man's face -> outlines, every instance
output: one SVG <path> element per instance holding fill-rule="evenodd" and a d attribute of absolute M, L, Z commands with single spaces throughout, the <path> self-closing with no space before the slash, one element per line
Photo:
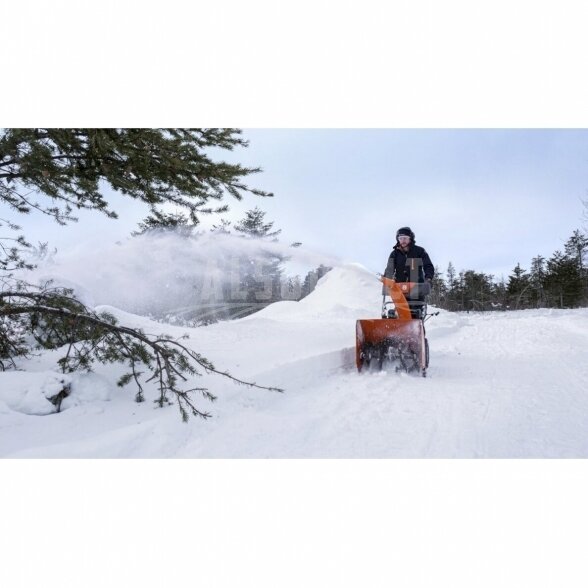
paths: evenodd
<path fill-rule="evenodd" d="M 405 249 L 409 247 L 410 241 L 410 237 L 408 236 L 400 235 L 399 237 L 398 235 L 398 240 L 401 247 L 401 248 Z"/>

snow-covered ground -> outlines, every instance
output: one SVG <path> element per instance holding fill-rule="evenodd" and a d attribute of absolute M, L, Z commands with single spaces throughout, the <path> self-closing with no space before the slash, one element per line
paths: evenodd
<path fill-rule="evenodd" d="M 154 391 L 143 404 L 135 404 L 132 385 L 120 390 L 115 384 L 124 369 L 117 366 L 97 366 L 95 373 L 63 376 L 55 368 L 60 352 L 47 352 L 23 365 L 26 371 L 0 373 L 0 455 L 4 457 L 238 457 L 447 458 L 588 457 L 588 310 L 545 310 L 475 314 L 443 312 L 426 323 L 432 358 L 428 378 L 390 372 L 357 374 L 354 364 L 355 320 L 379 316 L 381 288 L 375 276 L 357 264 L 336 267 L 320 281 L 315 291 L 301 302 L 279 302 L 248 318 L 194 329 L 173 327 L 108 308 L 127 323 L 151 333 L 165 332 L 177 336 L 189 332 L 189 345 L 235 376 L 262 384 L 285 388 L 284 394 L 240 386 L 218 376 L 202 376 L 197 384 L 205 383 L 219 398 L 214 404 L 197 397 L 197 404 L 214 415 L 207 421 L 194 418 L 182 424 L 176 405 L 161 409 L 153 403 Z M 65 377 L 73 388 L 58 414 L 47 398 L 54 394 Z"/>

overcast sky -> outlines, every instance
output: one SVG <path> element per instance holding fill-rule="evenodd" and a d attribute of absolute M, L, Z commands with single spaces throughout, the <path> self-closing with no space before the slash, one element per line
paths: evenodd
<path fill-rule="evenodd" d="M 536 254 L 548 256 L 561 247 L 574 229 L 582 226 L 582 200 L 588 196 L 588 130 L 508 130 L 256 129 L 243 132 L 251 146 L 225 155 L 226 159 L 264 168 L 262 173 L 251 177 L 248 184 L 274 192 L 272 200 L 247 195 L 242 203 L 230 199 L 231 211 L 224 217 L 234 221 L 247 209 L 259 205 L 283 232 L 283 242 L 302 241 L 305 247 L 361 263 L 375 271 L 383 271 L 398 226 L 410 225 L 416 234 L 418 243 L 426 248 L 435 264 L 444 272 L 450 259 L 458 269 L 471 269 L 506 276 L 518 261 L 526 268 Z M 37 215 L 19 219 L 32 241 L 44 240 L 66 252 L 83 245 L 110 242 L 125 238 L 145 215 L 145 208 L 113 194 L 113 207 L 121 214 L 118 221 L 107 220 L 96 213 L 82 214 L 79 224 L 65 229 Z"/>

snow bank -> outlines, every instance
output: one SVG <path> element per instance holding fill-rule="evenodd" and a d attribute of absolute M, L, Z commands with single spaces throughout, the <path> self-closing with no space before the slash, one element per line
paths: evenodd
<path fill-rule="evenodd" d="M 257 313 L 241 320 L 268 318 L 286 321 L 311 320 L 315 318 L 356 320 L 359 316 L 372 317 L 379 317 L 381 302 L 381 285 L 376 275 L 370 272 L 360 264 L 347 264 L 332 269 L 319 280 L 314 291 L 299 302 L 291 302 L 285 301 L 276 303 L 269 306 Z"/>
<path fill-rule="evenodd" d="M 58 408 L 56 403 L 51 400 L 61 393 L 68 394 L 61 400 L 60 407 L 61 412 L 82 404 L 111 399 L 112 387 L 106 380 L 95 374 L 63 374 L 50 371 L 33 372 L 16 371 L 0 373 L 0 412 L 5 414 L 16 412 L 28 415 L 48 415 L 57 412 Z"/>
<path fill-rule="evenodd" d="M 63 391 L 66 387 L 71 385 L 71 376 L 49 372 L 32 373 L 22 372 L 8 372 L 2 374 L 0 393 L 0 411 L 7 412 L 13 411 L 31 415 L 46 415 L 57 411 L 57 407 L 49 400 Z"/>

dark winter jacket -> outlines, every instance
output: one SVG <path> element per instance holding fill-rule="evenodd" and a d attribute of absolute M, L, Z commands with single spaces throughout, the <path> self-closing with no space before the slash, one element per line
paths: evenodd
<path fill-rule="evenodd" d="M 418 246 L 412 243 L 409 249 L 406 253 L 401 250 L 399 244 L 396 244 L 389 257 L 387 266 L 384 273 L 384 277 L 394 279 L 398 282 L 417 282 L 422 283 L 426 280 L 432 280 L 434 276 L 434 267 L 429 256 L 423 247 Z"/>

